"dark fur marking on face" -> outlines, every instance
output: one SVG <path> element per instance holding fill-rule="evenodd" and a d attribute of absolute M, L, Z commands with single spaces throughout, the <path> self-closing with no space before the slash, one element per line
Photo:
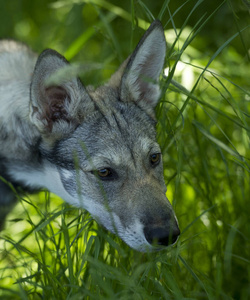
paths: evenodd
<path fill-rule="evenodd" d="M 122 134 L 123 129 L 118 119 L 119 118 L 117 118 L 115 113 L 112 113 L 112 117 L 113 117 L 116 123 L 117 127 Z"/>
<path fill-rule="evenodd" d="M 97 110 L 106 122 L 109 127 L 112 128 L 112 125 L 111 125 L 109 120 L 106 115 L 101 108 L 101 106 L 99 106 L 95 101 L 95 104 L 96 112 Z"/>
<path fill-rule="evenodd" d="M 62 168 L 66 168 L 70 170 L 74 170 L 76 167 L 76 165 L 73 159 L 73 155 L 71 155 L 72 159 L 73 160 L 70 160 L 66 159 L 64 155 L 59 151 L 61 140 L 59 143 L 59 140 L 49 152 L 48 150 L 41 148 L 40 151 L 42 159 L 46 160 L 55 165 Z"/>
<path fill-rule="evenodd" d="M 3 126 L 1 126 L 0 131 L 0 139 L 2 142 L 7 140 L 9 136 L 7 131 L 5 127 Z"/>

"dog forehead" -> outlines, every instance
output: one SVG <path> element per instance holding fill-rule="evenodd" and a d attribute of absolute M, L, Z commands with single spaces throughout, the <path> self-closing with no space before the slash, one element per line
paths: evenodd
<path fill-rule="evenodd" d="M 62 161 L 72 161 L 72 155 L 77 155 L 80 160 L 87 157 L 96 158 L 100 163 L 106 159 L 113 162 L 115 164 L 120 164 L 121 160 L 126 162 L 129 158 L 147 154 L 152 148 L 159 149 L 156 142 L 155 121 L 150 118 L 148 115 L 135 105 L 127 104 L 121 104 L 121 105 L 106 107 L 105 111 L 96 110 L 94 114 L 85 119 L 85 120 L 75 131 L 71 136 L 61 141 L 56 147 L 56 156 L 60 158 L 60 156 Z M 158 152 L 159 150 L 154 150 Z"/>
<path fill-rule="evenodd" d="M 95 165 L 102 165 L 107 159 L 107 165 L 111 163 L 115 165 L 125 165 L 129 160 L 137 158 L 143 158 L 151 151 L 160 152 L 159 147 L 156 141 L 155 122 L 139 109 L 124 105 L 118 109 L 110 109 L 108 113 L 101 116 L 95 124 L 93 129 L 89 131 L 95 131 L 95 134 L 90 136 L 86 141 L 86 145 L 90 155 L 95 161 Z"/>
<path fill-rule="evenodd" d="M 119 102 L 114 106 L 107 106 L 105 111 L 100 111 L 99 116 L 96 116 L 96 120 L 89 131 L 90 132 L 96 131 L 94 136 L 98 144 L 98 140 L 105 144 L 109 144 L 113 146 L 121 146 L 126 145 L 132 148 L 134 144 L 145 145 L 148 140 L 156 140 L 155 121 L 143 111 L 134 104 L 124 104 Z"/>
<path fill-rule="evenodd" d="M 108 144 L 98 152 L 96 150 L 91 156 L 92 161 L 96 167 L 111 166 L 111 165 L 116 166 L 120 166 L 126 167 L 124 166 L 130 165 L 135 162 L 135 160 L 139 163 L 145 160 L 146 156 L 151 152 L 159 152 L 159 146 L 157 143 L 146 137 L 141 137 L 134 142 L 132 146 L 128 143 L 119 143 L 119 141 L 115 144 Z"/>

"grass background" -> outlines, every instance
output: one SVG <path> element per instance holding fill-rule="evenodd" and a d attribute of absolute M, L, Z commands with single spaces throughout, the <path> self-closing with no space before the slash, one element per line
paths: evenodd
<path fill-rule="evenodd" d="M 96 0 L 56 1 L 0 0 L 0 37 L 18 39 L 30 45 L 35 51 L 40 52 L 45 48 L 54 48 L 73 62 L 80 62 L 82 68 L 81 78 L 85 85 L 92 84 L 96 86 L 108 79 L 118 66 L 133 50 L 143 33 L 154 18 L 160 19 L 164 27 L 168 44 L 167 58 L 161 82 L 163 94 L 156 111 L 158 120 L 158 139 L 162 149 L 164 161 L 164 174 L 168 189 L 167 195 L 175 209 L 182 233 L 177 245 L 164 251 L 148 254 L 143 254 L 132 250 L 119 239 L 96 224 L 86 211 L 77 210 L 67 205 L 56 196 L 45 192 L 20 198 L 18 204 L 9 217 L 6 230 L 0 234 L 0 299 L 250 299 L 250 204 L 250 139 L 250 52 L 249 1 L 178 1 L 170 0 L 152 1 L 146 0 L 116 1 Z"/>

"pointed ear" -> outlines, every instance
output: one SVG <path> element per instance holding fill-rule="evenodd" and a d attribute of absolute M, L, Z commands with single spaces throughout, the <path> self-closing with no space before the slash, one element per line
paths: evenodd
<path fill-rule="evenodd" d="M 93 109 L 93 103 L 90 97 L 78 78 L 70 78 L 67 74 L 69 63 L 65 58 L 55 51 L 50 49 L 47 49 L 41 53 L 37 61 L 33 75 L 31 85 L 30 96 L 31 94 L 30 105 L 30 119 L 36 126 L 41 133 L 61 137 L 74 129 L 77 125 L 81 123 L 84 117 L 89 111 Z M 59 76 L 62 69 L 64 76 Z M 57 80 L 52 81 L 51 78 L 55 77 Z"/>
<path fill-rule="evenodd" d="M 121 80 L 121 100 L 125 102 L 134 101 L 146 111 L 153 111 L 160 97 L 160 91 L 158 82 L 160 73 L 161 73 L 164 63 L 166 50 L 166 42 L 163 28 L 159 20 L 155 20 L 151 25 L 142 38 L 131 56 L 128 62 Z"/>

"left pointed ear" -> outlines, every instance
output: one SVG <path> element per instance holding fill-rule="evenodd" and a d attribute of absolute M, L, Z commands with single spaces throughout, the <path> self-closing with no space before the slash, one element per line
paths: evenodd
<path fill-rule="evenodd" d="M 69 63 L 64 57 L 54 50 L 48 49 L 41 53 L 37 61 L 32 78 L 30 90 L 30 120 L 37 128 L 43 136 L 49 136 L 51 140 L 54 139 L 63 137 L 74 130 L 77 126 L 83 122 L 84 118 L 94 110 L 94 105 L 92 100 L 87 91 L 77 77 L 71 77 L 69 73 Z M 52 79 L 53 75 L 54 75 L 56 79 L 55 84 L 48 81 Z M 64 76 L 60 79 L 60 71 L 63 71 Z"/>
<path fill-rule="evenodd" d="M 158 102 L 160 95 L 160 90 L 158 82 L 160 73 L 161 73 L 164 63 L 166 51 L 166 42 L 163 28 L 159 20 L 155 20 L 151 25 L 142 38 L 131 56 L 128 62 L 121 80 L 121 100 L 125 102 L 133 101 L 138 103 L 140 107 L 147 111 L 153 111 L 153 110 Z"/>

